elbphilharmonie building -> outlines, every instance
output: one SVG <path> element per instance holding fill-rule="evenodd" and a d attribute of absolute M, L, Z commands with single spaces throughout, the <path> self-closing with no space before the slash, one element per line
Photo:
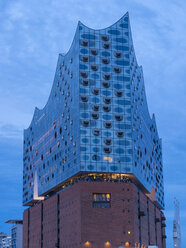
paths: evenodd
<path fill-rule="evenodd" d="M 59 55 L 56 71 L 52 88 L 48 101 L 43 109 L 36 108 L 29 128 L 24 131 L 23 205 L 31 207 L 24 212 L 24 229 L 24 248 L 35 247 L 61 247 L 65 248 L 82 247 L 147 247 L 152 244 L 160 248 L 165 248 L 165 218 L 162 211 L 164 207 L 164 198 L 162 152 L 162 144 L 158 134 L 154 115 L 149 114 L 145 92 L 142 66 L 138 66 L 133 44 L 128 12 L 119 21 L 107 28 L 98 30 L 92 29 L 79 22 L 72 45 L 67 53 Z M 72 222 L 77 219 L 70 229 L 67 223 Z M 46 240 L 50 235 L 53 243 Z M 54 213 L 50 213 L 51 209 L 55 209 Z M 46 226 L 50 223 L 51 228 Z"/>

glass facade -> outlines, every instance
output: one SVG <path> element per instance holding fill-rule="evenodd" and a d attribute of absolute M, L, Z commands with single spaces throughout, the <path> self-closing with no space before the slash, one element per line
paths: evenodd
<path fill-rule="evenodd" d="M 147 192 L 155 191 L 157 201 L 163 208 L 164 204 L 162 158 L 161 140 L 159 139 L 154 116 L 150 117 L 148 110 L 145 93 L 142 68 L 138 66 L 135 55 L 130 28 L 128 12 L 120 20 L 110 27 L 100 30 L 92 30 L 79 22 L 73 42 L 68 53 L 59 55 L 56 72 L 53 85 L 49 99 L 46 105 L 42 110 L 36 109 L 30 127 L 24 131 L 24 165 L 23 188 L 23 203 L 27 204 L 34 199 L 34 188 L 37 182 L 38 196 L 43 196 L 68 179 L 79 173 L 112 173 L 133 175 L 143 186 Z"/>

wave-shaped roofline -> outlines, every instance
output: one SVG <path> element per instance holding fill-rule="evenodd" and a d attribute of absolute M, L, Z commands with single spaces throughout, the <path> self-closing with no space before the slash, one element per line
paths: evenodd
<path fill-rule="evenodd" d="M 85 27 L 90 30 L 97 31 L 106 30 L 117 24 L 119 22 L 124 18 L 127 17 L 129 17 L 129 13 L 127 11 L 122 17 L 113 24 L 105 28 L 99 29 L 94 29 L 87 26 L 83 23 L 80 21 L 78 21 L 78 24 L 71 44 L 69 49 L 67 53 L 59 53 L 58 60 L 56 68 L 56 71 L 57 71 L 58 66 L 60 57 L 61 55 L 63 58 L 67 57 L 73 46 L 74 41 L 77 33 L 79 30 L 79 26 L 81 25 Z M 32 125 L 37 114 L 42 113 L 40 112 L 44 111 L 48 104 L 50 100 L 53 87 L 54 86 L 55 76 L 54 77 L 54 78 L 50 93 L 46 103 L 42 109 L 41 107 L 41 109 L 36 106 L 34 109 L 34 111 L 32 119 L 28 127 L 29 128 L 24 129 L 24 131 L 27 131 Z M 56 76 L 56 72 L 55 73 Z"/>
<path fill-rule="evenodd" d="M 109 26 L 105 27 L 107 28 L 95 29 L 91 28 L 87 26 L 83 23 L 80 21 L 78 23 L 78 27 L 79 25 L 80 24 L 87 28 L 88 29 L 95 31 L 100 31 L 108 29 L 115 25 L 123 19 L 123 18 L 128 17 L 129 19 L 129 12 L 127 11 L 122 17 L 113 24 Z"/>
<path fill-rule="evenodd" d="M 162 140 L 161 139 L 159 135 L 156 122 L 156 118 L 154 113 L 152 113 L 152 116 L 150 113 L 148 104 L 147 99 L 145 87 L 143 69 L 142 65 L 140 65 L 139 68 L 141 72 L 142 79 L 144 88 L 144 95 L 147 107 L 148 114 L 149 118 L 153 125 L 154 123 L 155 127 L 155 128 L 158 139 Z"/>
<path fill-rule="evenodd" d="M 53 87 L 54 87 L 55 78 L 58 66 L 59 66 L 60 57 L 64 57 L 63 58 L 67 57 L 73 46 L 74 41 L 77 33 L 78 31 L 79 26 L 78 24 L 75 32 L 75 34 L 71 43 L 70 48 L 69 48 L 67 53 L 63 54 L 65 53 L 59 53 L 58 58 L 56 69 L 53 82 L 50 92 L 49 96 L 46 103 L 43 108 L 38 108 L 37 105 L 34 109 L 34 111 L 32 119 L 28 127 L 29 128 L 24 129 L 24 131 L 26 131 L 32 126 L 32 122 L 33 123 L 37 113 L 39 113 L 45 110 L 45 109 L 49 103 L 51 96 Z"/>
<path fill-rule="evenodd" d="M 59 66 L 60 57 L 66 58 L 70 52 L 73 46 L 74 41 L 76 36 L 79 31 L 79 26 L 81 25 L 90 30 L 95 31 L 101 31 L 109 29 L 115 25 L 119 22 L 126 17 L 128 17 L 128 23 L 130 23 L 129 16 L 129 12 L 127 11 L 122 17 L 113 24 L 105 28 L 97 29 L 90 28 L 80 21 L 78 21 L 78 25 L 77 25 L 75 33 L 72 41 L 67 53 L 59 53 L 56 69 L 56 70 L 53 82 L 49 96 L 46 103 L 42 109 L 41 107 L 41 109 L 36 106 L 34 110 L 33 116 L 28 128 L 24 129 L 24 132 L 28 130 L 32 125 L 36 116 L 37 115 L 41 114 L 45 109 L 49 103 L 52 94 L 52 90 L 54 86 L 55 78 L 58 66 Z M 149 117 L 150 120 L 155 123 L 157 134 L 159 139 L 159 136 L 157 128 L 155 116 L 154 114 L 150 115 L 148 104 L 147 105 L 147 109 Z M 143 70 L 143 69 L 141 65 L 139 67 L 138 62 L 137 65 L 140 69 L 142 73 L 143 81 L 144 83 Z M 131 37 L 133 47 L 136 60 L 136 62 L 138 61 L 137 60 L 133 43 L 132 37 L 131 30 L 130 31 Z M 146 90 L 145 93 L 146 102 L 147 104 Z M 130 25 L 129 24 L 129 29 L 130 29 Z M 145 88 L 145 85 L 144 86 Z"/>

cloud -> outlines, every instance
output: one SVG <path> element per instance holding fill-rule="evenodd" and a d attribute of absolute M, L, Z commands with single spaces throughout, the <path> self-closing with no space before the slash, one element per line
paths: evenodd
<path fill-rule="evenodd" d="M 18 127 L 15 126 L 10 124 L 11 125 L 1 125 L 1 122 L 0 124 L 0 137 L 3 138 L 22 138 L 23 130 L 22 128 Z"/>

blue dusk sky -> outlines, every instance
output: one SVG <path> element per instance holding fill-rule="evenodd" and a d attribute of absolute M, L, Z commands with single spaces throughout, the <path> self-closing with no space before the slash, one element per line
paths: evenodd
<path fill-rule="evenodd" d="M 51 89 L 59 53 L 67 52 L 71 44 L 79 19 L 88 26 L 97 29 L 107 27 L 115 22 L 129 10 L 133 38 L 138 64 L 143 66 L 147 98 L 150 114 L 155 113 L 159 134 L 162 139 L 163 145 L 164 176 L 165 194 L 165 213 L 167 220 L 167 248 L 173 247 L 172 242 L 173 200 L 175 195 L 180 202 L 182 242 L 186 244 L 186 1 L 182 0 L 89 0 L 85 1 L 81 0 L 1 0 L 0 4 L 0 231 L 9 232 L 10 225 L 3 223 L 10 218 L 21 218 L 23 209 L 22 204 L 22 167 L 23 129 L 28 127 L 31 121 L 35 106 L 41 108 L 45 105 Z"/>

